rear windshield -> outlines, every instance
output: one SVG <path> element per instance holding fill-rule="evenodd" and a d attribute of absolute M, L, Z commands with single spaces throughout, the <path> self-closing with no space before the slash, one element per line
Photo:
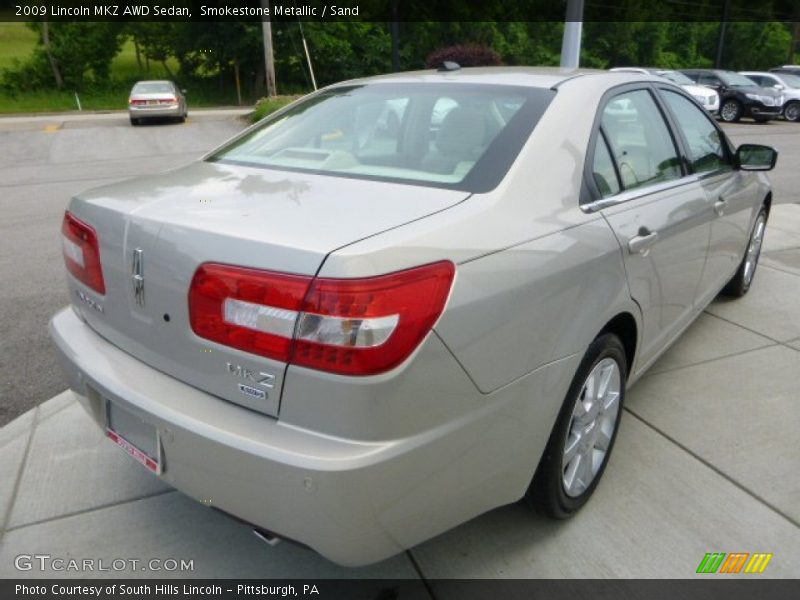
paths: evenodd
<path fill-rule="evenodd" d="M 143 82 L 141 83 L 136 83 L 131 93 L 142 94 L 173 93 L 175 91 L 169 82 Z"/>
<path fill-rule="evenodd" d="M 332 88 L 313 96 L 285 112 L 266 119 L 260 126 L 216 152 L 208 160 L 274 169 L 407 183 L 479 192 L 492 190 L 503 177 L 556 92 L 546 89 L 511 86 L 415 83 L 411 84 L 378 83 Z"/>

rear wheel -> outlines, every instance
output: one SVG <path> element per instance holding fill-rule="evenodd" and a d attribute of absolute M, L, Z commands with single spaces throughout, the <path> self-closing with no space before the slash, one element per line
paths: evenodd
<path fill-rule="evenodd" d="M 132 117 L 130 117 L 130 122 L 132 126 L 138 126 L 140 123 L 140 119 Z"/>
<path fill-rule="evenodd" d="M 734 297 L 739 297 L 743 296 L 747 293 L 751 286 L 760 255 L 764 237 L 767 218 L 766 209 L 762 207 L 757 217 L 753 228 L 745 255 L 740 265 L 735 274 L 722 291 L 723 294 Z"/>
<path fill-rule="evenodd" d="M 571 516 L 586 503 L 596 488 L 607 464 L 615 441 L 622 412 L 627 374 L 624 346 L 616 335 L 604 334 L 596 339 L 589 347 L 573 380 L 553 431 L 526 497 L 529 502 L 553 518 L 564 519 Z"/>
<path fill-rule="evenodd" d="M 726 122 L 734 122 L 739 120 L 742 115 L 742 106 L 737 100 L 729 99 L 724 101 L 720 107 L 719 115 L 722 120 Z"/>
<path fill-rule="evenodd" d="M 796 101 L 793 101 L 788 103 L 784 109 L 784 117 L 789 121 L 795 122 L 800 121 L 800 102 Z"/>

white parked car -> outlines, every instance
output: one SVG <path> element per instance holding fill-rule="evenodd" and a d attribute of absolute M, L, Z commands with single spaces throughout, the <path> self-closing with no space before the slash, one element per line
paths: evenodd
<path fill-rule="evenodd" d="M 680 86 L 685 90 L 707 110 L 715 115 L 719 110 L 720 102 L 719 94 L 714 90 L 706 86 L 699 85 L 678 71 L 673 70 L 633 67 L 620 67 L 609 69 L 615 72 L 629 72 L 656 75 L 667 79 Z"/>
<path fill-rule="evenodd" d="M 783 115 L 787 120 L 795 122 L 800 121 L 800 76 L 784 72 L 778 73 L 774 72 L 744 71 L 739 73 L 756 82 L 760 87 L 773 88 L 782 92 L 784 97 Z"/>

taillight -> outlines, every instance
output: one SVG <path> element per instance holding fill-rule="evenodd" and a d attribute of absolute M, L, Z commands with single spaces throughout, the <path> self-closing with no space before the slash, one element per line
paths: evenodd
<path fill-rule="evenodd" d="M 130 99 L 129 102 L 132 105 L 145 105 L 147 101 L 146 100 L 138 99 Z"/>
<path fill-rule="evenodd" d="M 444 261 L 395 273 L 363 279 L 335 279 L 304 277 L 216 264 L 203 264 L 194 275 L 189 294 L 189 310 L 192 329 L 198 336 L 246 351 L 302 366 L 349 375 L 365 375 L 383 372 L 401 363 L 416 349 L 441 315 L 448 297 L 455 271 L 453 263 Z"/>
<path fill-rule="evenodd" d="M 217 264 L 205 264 L 200 266 L 193 277 L 189 294 L 190 326 L 198 336 L 229 346 L 285 362 L 289 359 L 294 326 L 311 278 Z"/>
<path fill-rule="evenodd" d="M 158 101 L 162 104 L 172 104 L 177 103 L 177 99 L 173 97 L 173 98 L 162 99 Z"/>
<path fill-rule="evenodd" d="M 67 269 L 74 277 L 101 295 L 106 293 L 100 258 L 99 241 L 96 231 L 89 225 L 85 223 L 67 211 L 62 224 L 62 250 Z"/>

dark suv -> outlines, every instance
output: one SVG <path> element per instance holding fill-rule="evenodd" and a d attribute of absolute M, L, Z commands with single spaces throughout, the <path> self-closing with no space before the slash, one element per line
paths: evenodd
<path fill-rule="evenodd" d="M 744 76 L 732 71 L 708 69 L 685 69 L 680 71 L 697 83 L 714 89 L 720 94 L 720 104 L 719 115 L 722 120 L 728 122 L 735 122 L 744 117 L 750 117 L 760 122 L 771 120 L 780 116 L 784 99 L 782 94 L 773 89 L 761 87 L 751 80 Z"/>

